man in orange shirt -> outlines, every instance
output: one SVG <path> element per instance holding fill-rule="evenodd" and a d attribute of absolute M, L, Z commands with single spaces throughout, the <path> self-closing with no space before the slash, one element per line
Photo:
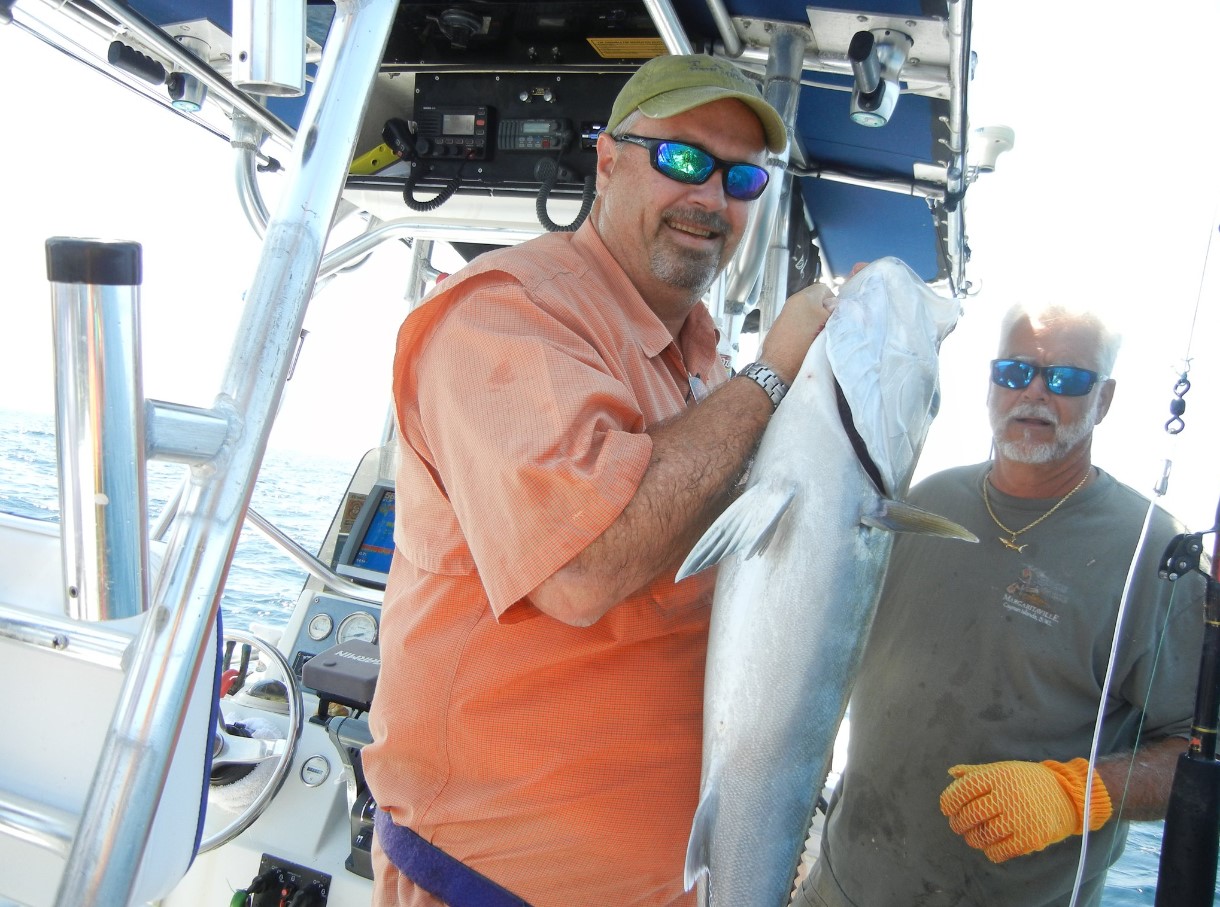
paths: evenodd
<path fill-rule="evenodd" d="M 685 849 L 699 788 L 704 661 L 714 577 L 703 574 L 674 584 L 679 562 L 728 501 L 776 405 L 828 315 L 829 289 L 817 284 L 789 298 L 764 343 L 760 360 L 729 381 L 717 356 L 715 328 L 700 298 L 731 259 L 767 179 L 765 152 L 783 150 L 787 129 L 752 81 L 729 63 L 696 55 L 654 58 L 626 83 L 598 140 L 597 199 L 585 224 L 574 233 L 555 233 L 481 257 L 442 284 L 399 331 L 393 389 L 400 433 L 396 544 L 380 629 L 382 668 L 371 716 L 374 742 L 363 751 L 364 770 L 378 804 L 375 903 L 456 907 L 691 904 L 682 882 Z"/>

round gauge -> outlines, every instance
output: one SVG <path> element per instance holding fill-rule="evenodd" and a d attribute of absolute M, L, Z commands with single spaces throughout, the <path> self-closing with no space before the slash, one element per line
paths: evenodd
<path fill-rule="evenodd" d="M 363 611 L 356 611 L 346 617 L 340 622 L 337 633 L 337 642 L 342 643 L 353 639 L 376 643 L 378 629 L 376 620 L 371 613 Z"/>
<path fill-rule="evenodd" d="M 313 640 L 318 641 L 325 639 L 331 632 L 333 628 L 333 620 L 329 614 L 323 613 L 316 614 L 309 622 L 307 630 L 309 635 Z"/>

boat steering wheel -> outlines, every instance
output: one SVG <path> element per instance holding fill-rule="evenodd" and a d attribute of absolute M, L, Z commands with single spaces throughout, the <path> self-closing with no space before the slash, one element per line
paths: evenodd
<path fill-rule="evenodd" d="M 232 764 L 253 764 L 278 759 L 271 775 L 254 799 L 230 822 L 218 831 L 202 840 L 198 852 L 204 853 L 231 841 L 249 827 L 266 809 L 283 784 L 293 763 L 296 749 L 303 727 L 304 715 L 300 683 L 287 661 L 277 648 L 256 636 L 235 630 L 226 630 L 224 636 L 257 649 L 275 663 L 285 684 L 288 713 L 288 732 L 285 738 L 255 738 L 233 734 L 229 729 L 231 722 L 221 709 L 213 739 L 213 765 Z"/>

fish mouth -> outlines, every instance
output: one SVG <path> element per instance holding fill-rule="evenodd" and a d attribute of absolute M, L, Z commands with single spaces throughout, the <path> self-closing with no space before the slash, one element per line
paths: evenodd
<path fill-rule="evenodd" d="M 839 383 L 836 379 L 834 383 L 838 413 L 846 435 L 863 469 L 883 497 L 889 496 L 879 468 L 871 456 L 864 440 L 855 425 L 852 411 Z"/>

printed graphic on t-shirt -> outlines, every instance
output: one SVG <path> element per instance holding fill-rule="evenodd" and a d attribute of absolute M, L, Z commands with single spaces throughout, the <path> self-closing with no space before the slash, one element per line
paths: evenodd
<path fill-rule="evenodd" d="M 1027 566 L 1021 570 L 1020 577 L 1006 588 L 1002 601 L 1003 607 L 1012 612 L 1050 626 L 1056 626 L 1060 617 L 1058 610 L 1066 599 L 1066 591 L 1063 585 L 1052 580 L 1041 571 Z"/>

